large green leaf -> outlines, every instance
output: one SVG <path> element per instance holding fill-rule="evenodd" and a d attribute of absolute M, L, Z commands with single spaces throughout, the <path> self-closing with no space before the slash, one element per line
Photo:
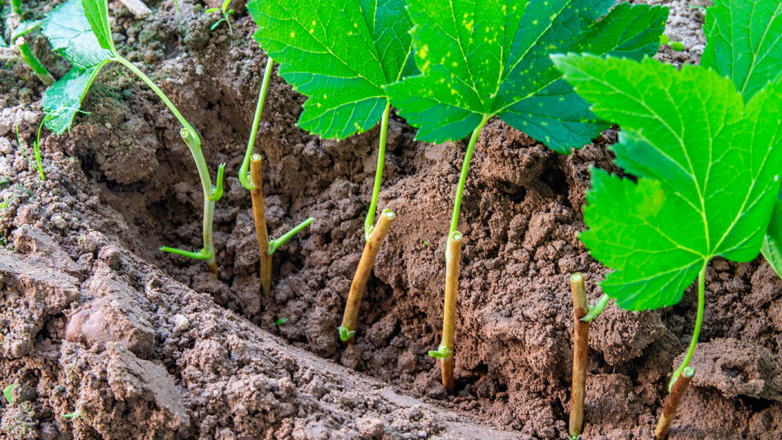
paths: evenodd
<path fill-rule="evenodd" d="M 704 30 L 708 41 L 702 59 L 702 65 L 710 68 L 732 79 L 746 101 L 752 98 L 758 91 L 782 72 L 782 3 L 778 0 L 715 0 L 714 5 L 708 9 Z M 782 276 L 782 206 L 782 200 L 777 200 L 774 215 L 768 229 L 761 252 L 775 271 Z"/>
<path fill-rule="evenodd" d="M 782 81 L 778 81 L 755 95 L 746 105 L 730 80 L 708 69 L 685 64 L 681 71 L 651 59 L 642 62 L 589 56 L 559 55 L 552 58 L 579 94 L 594 105 L 592 109 L 597 115 L 621 126 L 620 141 L 614 147 L 617 164 L 638 178 L 637 182 L 612 176 L 602 170 L 592 170 L 592 189 L 588 192 L 584 216 L 589 229 L 579 237 L 598 261 L 614 270 L 601 285 L 605 293 L 616 299 L 619 306 L 631 310 L 653 309 L 677 303 L 698 272 L 716 255 L 738 262 L 749 261 L 758 255 L 780 185 L 778 175 L 782 159 Z"/>
<path fill-rule="evenodd" d="M 416 63 L 422 73 L 387 87 L 393 104 L 411 125 L 419 128 L 417 139 L 434 143 L 461 139 L 474 130 L 483 119 L 496 115 L 515 128 L 524 132 L 562 153 L 569 153 L 572 147 L 580 148 L 609 126 L 589 111 L 588 105 L 576 95 L 549 58 L 549 54 L 572 51 L 608 54 L 638 58 L 656 53 L 668 12 L 667 8 L 621 3 L 598 21 L 615 1 L 611 0 L 484 0 L 408 0 L 411 16 L 416 26 L 413 31 Z"/>
<path fill-rule="evenodd" d="M 326 138 L 342 139 L 354 133 L 368 130 L 379 121 L 389 100 L 383 86 L 397 81 L 405 75 L 411 73 L 413 65 L 409 62 L 412 46 L 410 32 L 411 24 L 403 0 L 252 0 L 247 7 L 260 28 L 254 36 L 263 49 L 276 61 L 280 63 L 279 74 L 297 90 L 308 97 L 298 125 L 302 128 Z"/>
<path fill-rule="evenodd" d="M 778 0 L 715 0 L 713 6 L 708 9 L 704 30 L 708 43 L 703 54 L 701 64 L 714 70 L 732 79 L 745 101 L 749 101 L 758 91 L 782 72 L 782 3 Z"/>
<path fill-rule="evenodd" d="M 72 64 L 70 71 L 62 78 L 46 90 L 43 97 L 43 107 L 46 114 L 45 126 L 58 136 L 69 128 L 75 115 L 79 110 L 83 99 L 101 68 L 113 59 L 112 52 L 102 47 L 93 33 L 80 0 L 69 0 L 54 9 L 46 18 L 42 25 L 42 31 L 49 40 L 52 47 Z"/>

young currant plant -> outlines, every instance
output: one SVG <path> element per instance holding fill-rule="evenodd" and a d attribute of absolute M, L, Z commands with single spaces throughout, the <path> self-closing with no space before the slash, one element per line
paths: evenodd
<path fill-rule="evenodd" d="M 220 8 L 210 8 L 205 11 L 206 14 L 210 14 L 216 12 L 221 12 L 222 18 L 213 24 L 210 28 L 213 32 L 222 22 L 226 22 L 229 28 L 229 32 L 233 34 L 230 20 L 230 16 L 234 14 L 234 10 L 232 9 L 229 10 L 228 7 L 230 6 L 231 0 L 224 0 Z"/>
<path fill-rule="evenodd" d="M 680 70 L 651 59 L 636 61 L 571 54 L 553 56 L 554 61 L 582 97 L 593 104 L 595 114 L 622 126 L 618 144 L 613 146 L 617 164 L 639 180 L 622 179 L 599 169 L 592 169 L 592 187 L 587 196 L 584 218 L 588 229 L 579 236 L 594 258 L 613 270 L 601 284 L 602 290 L 622 308 L 635 311 L 655 309 L 679 303 L 685 289 L 698 278 L 698 309 L 692 340 L 682 363 L 674 372 L 669 387 L 670 391 L 688 367 L 697 344 L 705 308 L 705 273 L 710 260 L 717 256 L 739 262 L 750 261 L 758 255 L 780 186 L 778 174 L 782 156 L 782 78 L 762 89 L 762 84 L 745 104 L 741 94 L 730 80 L 707 68 L 686 65 Z"/>
<path fill-rule="evenodd" d="M 280 64 L 279 74 L 298 91 L 309 97 L 298 123 L 300 127 L 324 138 L 343 139 L 355 133 L 367 131 L 381 121 L 378 162 L 370 206 L 365 222 L 365 248 L 351 287 L 342 325 L 338 328 L 343 341 L 350 341 L 355 334 L 359 305 L 376 256 L 395 214 L 386 208 L 375 225 L 374 221 L 381 182 L 390 105 L 384 86 L 415 72 L 415 66 L 411 59 L 412 39 L 409 33 L 411 23 L 403 0 L 387 0 L 381 3 L 358 0 L 253 0 L 248 5 L 248 9 L 260 28 L 254 36 L 263 49 Z"/>
<path fill-rule="evenodd" d="M 224 163 L 219 166 L 216 183 L 213 187 L 198 134 L 159 87 L 138 68 L 119 54 L 114 46 L 109 20 L 107 0 L 69 0 L 53 10 L 43 23 L 43 32 L 49 40 L 53 48 L 66 58 L 72 65 L 68 73 L 45 92 L 43 99 L 43 105 L 46 115 L 45 126 L 58 135 L 69 129 L 83 99 L 102 67 L 111 62 L 117 62 L 132 71 L 159 96 L 183 127 L 180 131 L 180 135 L 189 148 L 196 163 L 204 195 L 203 234 L 204 247 L 201 251 L 191 252 L 162 246 L 160 250 L 199 260 L 204 260 L 212 273 L 217 274 L 212 233 L 215 202 L 221 198 L 224 169 Z"/>
<path fill-rule="evenodd" d="M 270 293 L 271 289 L 272 255 L 278 248 L 297 233 L 310 224 L 314 219 L 310 217 L 277 239 L 269 240 L 264 207 L 262 185 L 262 159 L 260 155 L 253 153 L 257 134 L 273 68 L 273 59 L 268 57 L 263 78 L 246 152 L 239 173 L 239 179 L 242 185 L 251 192 L 254 219 L 260 255 L 260 277 L 262 293 L 267 297 Z"/>
<path fill-rule="evenodd" d="M 393 104 L 412 126 L 419 128 L 416 139 L 436 143 L 461 139 L 471 133 L 456 193 L 448 240 L 446 260 L 457 258 L 454 243 L 462 243 L 462 234 L 457 231 L 461 201 L 474 148 L 482 128 L 491 117 L 497 116 L 513 127 L 544 143 L 554 150 L 565 154 L 588 143 L 609 125 L 590 112 L 587 103 L 577 96 L 548 58 L 549 53 L 577 51 L 639 58 L 656 52 L 668 13 L 667 8 L 621 3 L 608 12 L 614 0 L 522 0 L 503 2 L 476 0 L 454 2 L 447 0 L 407 0 L 414 26 L 415 62 L 422 73 L 386 87 Z M 452 369 L 455 310 L 458 266 L 447 262 L 445 312 L 442 345 L 429 355 L 442 359 L 444 385 L 453 384 L 453 377 L 445 378 Z"/>

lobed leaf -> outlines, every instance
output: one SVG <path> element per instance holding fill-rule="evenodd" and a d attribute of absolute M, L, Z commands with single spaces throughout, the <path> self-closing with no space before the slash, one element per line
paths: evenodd
<path fill-rule="evenodd" d="M 778 0 L 715 0 L 713 6 L 708 8 L 704 28 L 708 43 L 702 56 L 701 65 L 712 69 L 732 79 L 745 101 L 749 101 L 758 91 L 782 72 L 782 3 Z"/>
<path fill-rule="evenodd" d="M 82 101 L 92 83 L 102 67 L 114 59 L 111 51 L 102 47 L 92 30 L 90 23 L 80 0 L 69 0 L 54 9 L 46 18 L 42 25 L 42 32 L 49 40 L 52 47 L 73 65 L 66 75 L 45 91 L 43 98 L 43 107 L 46 114 L 45 126 L 57 135 L 61 134 L 69 128 L 75 115 L 79 110 Z"/>
<path fill-rule="evenodd" d="M 702 58 L 702 65 L 710 68 L 732 79 L 746 101 L 752 98 L 758 91 L 782 72 L 782 3 L 777 0 L 715 0 L 714 5 L 708 9 L 704 29 L 708 42 Z M 782 217 L 782 200 L 777 200 L 775 210 L 761 250 L 766 259 L 778 275 L 782 276 Z"/>
<path fill-rule="evenodd" d="M 778 104 L 782 96 L 782 79 L 761 90 L 746 104 L 731 81 L 710 70 L 685 64 L 681 71 L 650 59 L 641 62 L 574 54 L 553 56 L 553 60 L 581 96 L 593 103 L 592 112 L 622 126 L 619 143 L 614 146 L 617 164 L 638 178 L 637 184 L 596 169 L 592 171 L 592 188 L 588 193 L 584 216 L 589 229 L 579 237 L 598 261 L 613 269 L 602 284 L 604 292 L 617 300 L 618 306 L 630 310 L 653 309 L 677 303 L 686 289 L 712 257 L 720 256 L 738 262 L 750 261 L 758 255 L 779 189 L 778 171 L 782 162 L 782 108 Z"/>
<path fill-rule="evenodd" d="M 475 129 L 483 120 L 496 115 L 513 127 L 524 132 L 559 152 L 568 153 L 572 147 L 582 147 L 609 125 L 590 112 L 587 103 L 576 95 L 549 58 L 550 53 L 573 51 L 638 58 L 656 53 L 668 12 L 667 8 L 621 3 L 608 12 L 614 0 L 466 0 L 455 2 L 448 0 L 408 0 L 412 19 L 416 26 L 412 31 L 415 50 L 415 62 L 422 73 L 386 87 L 394 105 L 412 126 L 419 128 L 417 139 L 432 142 L 462 139 Z"/>
<path fill-rule="evenodd" d="M 252 0 L 247 7 L 259 27 L 254 37 L 274 61 L 280 62 L 279 74 L 298 91 L 309 97 L 305 104 L 298 125 L 302 128 L 325 138 L 345 138 L 351 134 L 368 130 L 380 120 L 389 100 L 383 86 L 395 82 L 414 71 L 411 60 L 412 40 L 409 31 L 412 25 L 403 0 Z"/>

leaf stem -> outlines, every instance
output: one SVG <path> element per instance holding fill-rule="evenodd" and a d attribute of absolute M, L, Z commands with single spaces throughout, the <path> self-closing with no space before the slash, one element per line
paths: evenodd
<path fill-rule="evenodd" d="M 183 126 L 179 133 L 190 150 L 196 164 L 201 182 L 204 196 L 203 232 L 204 249 L 209 257 L 205 260 L 211 272 L 217 274 L 217 267 L 214 253 L 213 230 L 213 220 L 215 203 L 221 196 L 222 183 L 224 164 L 220 166 L 217 178 L 217 187 L 213 187 L 207 164 L 201 148 L 201 141 L 195 129 L 191 126 L 165 94 L 156 84 L 132 63 L 115 53 L 116 61 L 125 66 L 135 74 L 153 90 L 166 105 Z M 179 255 L 188 256 L 190 255 L 180 253 Z"/>
<path fill-rule="evenodd" d="M 18 47 L 21 58 L 28 64 L 33 71 L 45 85 L 50 86 L 55 83 L 55 79 L 48 71 L 35 55 L 23 37 L 20 37 L 16 39 L 15 45 Z"/>
<path fill-rule="evenodd" d="M 16 14 L 21 18 L 21 0 L 11 0 L 11 2 L 12 12 Z"/>
<path fill-rule="evenodd" d="M 680 366 L 674 372 L 668 387 L 670 393 L 679 378 L 687 367 L 692 358 L 697 345 L 703 319 L 705 306 L 705 274 L 707 263 L 706 263 L 698 274 L 698 307 L 695 327 L 694 329 L 692 338 L 684 360 Z"/>
<path fill-rule="evenodd" d="M 388 122 L 390 111 L 390 102 L 389 100 L 383 114 L 381 124 L 381 129 L 379 141 L 378 160 L 370 207 L 366 217 L 364 226 L 365 232 L 365 240 L 370 242 L 370 236 L 374 227 L 374 219 L 381 185 L 385 154 Z"/>
<path fill-rule="evenodd" d="M 579 321 L 587 323 L 594 319 L 602 313 L 610 300 L 610 296 L 603 294 L 595 305 L 589 308 L 589 312 Z"/>
<path fill-rule="evenodd" d="M 454 205 L 451 223 L 449 233 L 449 238 L 457 229 L 460 210 L 463 192 L 467 177 L 471 160 L 476 142 L 483 127 L 488 120 L 488 117 L 484 117 L 480 124 L 474 130 L 470 139 L 466 152 L 458 184 Z"/>
<path fill-rule="evenodd" d="M 314 221 L 314 218 L 310 217 L 296 226 L 292 229 L 278 238 L 270 242 L 269 248 L 268 252 L 270 256 L 281 246 L 306 227 Z"/>
<path fill-rule="evenodd" d="M 239 171 L 239 179 L 242 185 L 249 191 L 253 191 L 255 188 L 248 175 L 251 160 L 264 105 L 267 94 L 270 78 L 273 68 L 273 59 L 268 57 L 265 69 L 258 100 L 247 147 L 242 164 Z"/>

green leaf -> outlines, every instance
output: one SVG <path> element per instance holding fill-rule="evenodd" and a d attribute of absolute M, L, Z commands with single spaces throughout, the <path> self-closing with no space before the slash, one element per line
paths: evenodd
<path fill-rule="evenodd" d="M 85 15 L 101 47 L 110 51 L 114 54 L 118 54 L 113 41 L 111 27 L 109 21 L 108 4 L 108 0 L 81 0 Z"/>
<path fill-rule="evenodd" d="M 42 32 L 48 39 L 53 49 L 67 59 L 73 66 L 82 70 L 88 69 L 112 58 L 112 53 L 101 46 L 93 33 L 80 0 L 69 0 L 54 9 L 46 18 L 42 25 Z"/>
<path fill-rule="evenodd" d="M 439 345 L 437 350 L 432 350 L 428 351 L 428 355 L 437 359 L 445 359 L 453 355 L 453 350 L 449 349 L 443 345 Z"/>
<path fill-rule="evenodd" d="M 252 0 L 247 7 L 259 27 L 255 37 L 263 49 L 276 61 L 280 63 L 279 74 L 298 91 L 309 97 L 305 104 L 298 125 L 302 128 L 325 138 L 343 139 L 355 133 L 369 130 L 380 120 L 389 99 L 383 86 L 395 82 L 414 71 L 409 61 L 412 48 L 412 38 L 409 33 L 412 24 L 405 8 L 404 0 Z"/>
<path fill-rule="evenodd" d="M 218 8 L 210 8 L 205 10 L 205 13 L 208 14 L 220 11 L 220 9 Z"/>
<path fill-rule="evenodd" d="M 23 22 L 17 27 L 13 30 L 10 41 L 13 42 L 19 37 L 24 35 L 30 32 L 40 26 L 42 22 L 41 20 L 36 20 L 34 21 L 27 21 Z"/>
<path fill-rule="evenodd" d="M 43 107 L 46 114 L 45 126 L 57 135 L 61 134 L 69 128 L 75 115 L 79 110 L 83 99 L 100 70 L 104 65 L 113 59 L 111 52 L 101 46 L 93 33 L 84 9 L 80 0 L 69 0 L 53 10 L 43 22 L 42 32 L 49 40 L 53 48 L 73 65 L 66 75 L 46 90 L 43 99 Z"/>
<path fill-rule="evenodd" d="M 588 206 L 584 208 L 585 221 L 589 229 L 579 236 L 595 259 L 614 270 L 602 283 L 603 292 L 616 299 L 620 307 L 630 310 L 653 309 L 677 303 L 698 272 L 716 255 L 737 262 L 750 261 L 758 255 L 780 185 L 777 173 L 782 163 L 782 108 L 777 104 L 782 98 L 782 80 L 759 92 L 746 106 L 730 80 L 709 69 L 686 65 L 680 71 L 651 59 L 641 62 L 570 54 L 554 56 L 554 61 L 581 96 L 593 104 L 595 114 L 622 127 L 619 143 L 613 146 L 617 164 L 639 180 L 622 179 L 597 169 L 592 171 L 592 188 L 587 195 Z"/>
<path fill-rule="evenodd" d="M 702 57 L 701 65 L 713 69 L 722 75 L 731 78 L 742 95 L 745 102 L 749 101 L 757 92 L 782 71 L 782 3 L 778 0 L 715 0 L 712 7 L 708 8 L 704 28 L 708 43 Z"/>
<path fill-rule="evenodd" d="M 714 5 L 708 9 L 704 29 L 708 42 L 702 58 L 702 65 L 708 67 L 732 79 L 746 101 L 752 98 L 760 89 L 779 75 L 782 70 L 782 4 L 777 0 L 715 0 Z M 779 248 L 782 242 L 782 201 L 778 201 L 762 249 L 763 255 L 775 271 L 782 276 L 782 255 Z"/>
<path fill-rule="evenodd" d="M 222 11 L 225 12 L 228 8 L 231 2 L 231 0 L 224 0 L 221 6 Z"/>
<path fill-rule="evenodd" d="M 13 403 L 13 391 L 15 387 L 15 384 L 10 384 L 10 385 L 3 389 L 3 394 L 8 403 L 11 404 Z"/>
<path fill-rule="evenodd" d="M 610 54 L 635 58 L 656 53 L 668 13 L 668 8 L 620 3 L 600 20 L 614 0 L 464 0 L 456 2 L 449 0 L 408 0 L 409 10 L 416 26 L 413 30 L 416 63 L 422 74 L 387 87 L 393 104 L 412 126 L 419 128 L 417 139 L 437 143 L 465 138 L 485 119 L 496 115 L 513 127 L 524 132 L 559 152 L 569 153 L 572 147 L 582 147 L 609 125 L 590 112 L 587 103 L 576 95 L 549 58 L 549 54 L 570 51 Z"/>
<path fill-rule="evenodd" d="M 71 125 L 75 114 L 80 112 L 81 104 L 87 92 L 103 66 L 110 61 L 105 61 L 97 65 L 83 70 L 76 67 L 71 68 L 66 75 L 46 90 L 43 99 L 43 107 L 46 114 L 45 126 L 57 135 L 63 134 Z"/>

